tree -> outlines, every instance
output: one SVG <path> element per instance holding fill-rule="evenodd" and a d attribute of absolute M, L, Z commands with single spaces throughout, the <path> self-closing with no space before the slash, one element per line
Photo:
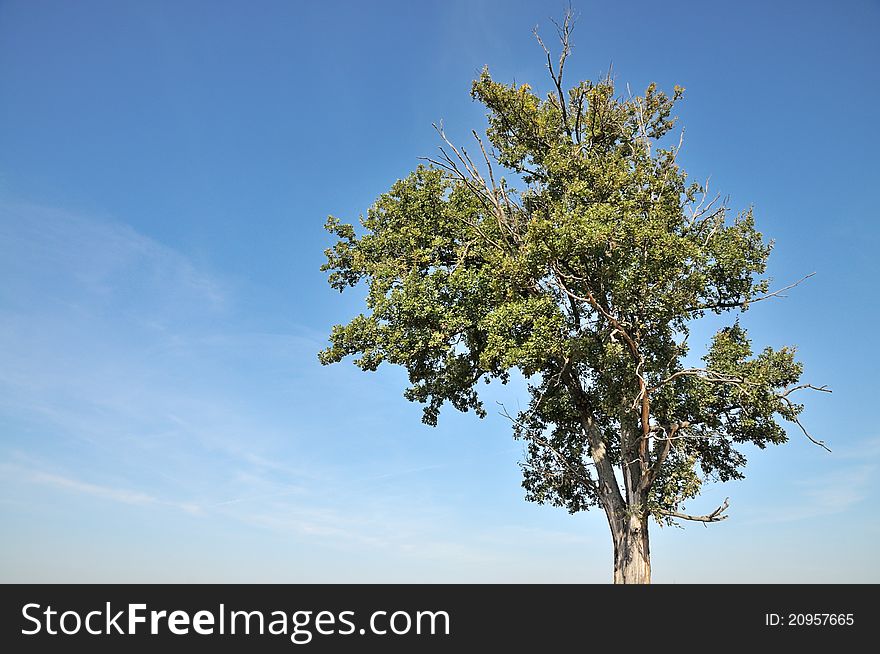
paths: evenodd
<path fill-rule="evenodd" d="M 779 295 L 763 276 L 772 245 L 756 230 L 751 209 L 736 215 L 703 185 L 689 182 L 676 160 L 681 144 L 664 145 L 663 138 L 674 128 L 673 108 L 684 92 L 677 85 L 670 97 L 651 84 L 642 96 L 618 97 L 612 77 L 564 89 L 563 72 L 570 50 L 571 14 L 558 27 L 562 53 L 555 59 L 541 40 L 553 89 L 543 100 L 528 86 L 497 83 L 486 68 L 472 84 L 472 97 L 488 108 L 487 142 L 474 131 L 477 157 L 452 144 L 441 130 L 441 153 L 384 192 L 361 220 L 361 232 L 331 216 L 325 226 L 339 241 L 326 251 L 330 285 L 339 290 L 367 282 L 366 312 L 332 330 L 329 347 L 319 354 L 325 365 L 355 354 L 354 364 L 371 371 L 384 362 L 406 367 L 410 383 L 404 397 L 425 404 L 423 422 L 435 426 L 442 404 L 487 415 L 477 391 L 479 380 L 507 382 L 515 369 L 529 379 L 530 404 L 512 419 L 515 438 L 524 440 L 523 484 L 528 500 L 564 507 L 573 514 L 597 506 L 604 510 L 613 538 L 615 583 L 650 582 L 649 518 L 666 525 L 682 520 L 716 522 L 726 518 L 727 502 L 705 516 L 683 513 L 683 502 L 697 496 L 704 481 L 740 479 L 746 459 L 736 445 L 750 442 L 760 448 L 788 440 L 781 421 L 793 423 L 817 445 L 798 420 L 803 407 L 792 398 L 799 389 L 828 390 L 799 382 L 803 370 L 792 348 L 754 350 L 739 317 L 754 303 Z M 709 313 L 736 313 L 730 325 L 717 332 L 698 366 L 687 363 L 690 324 Z"/>

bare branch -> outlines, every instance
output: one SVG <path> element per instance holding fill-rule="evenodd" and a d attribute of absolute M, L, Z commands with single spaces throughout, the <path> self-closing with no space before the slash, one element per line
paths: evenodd
<path fill-rule="evenodd" d="M 810 384 L 803 384 L 793 387 L 776 396 L 790 407 L 795 410 L 795 404 L 788 397 L 789 394 L 798 390 L 808 389 L 823 392 L 831 393 L 832 391 L 825 386 L 816 387 Z M 792 416 L 788 419 L 796 424 L 807 438 L 809 440 L 816 445 L 823 448 L 830 453 L 831 450 L 824 441 L 814 438 L 807 430 L 798 417 L 796 411 L 793 411 Z"/>
<path fill-rule="evenodd" d="M 720 193 L 716 194 L 709 203 L 707 206 L 706 201 L 709 196 L 710 178 L 708 178 L 702 188 L 702 196 L 699 203 L 692 207 L 689 219 L 689 226 L 691 226 L 709 212 L 715 204 L 721 198 Z"/>
<path fill-rule="evenodd" d="M 573 137 L 568 117 L 568 108 L 563 87 L 563 75 L 565 63 L 571 52 L 570 37 L 574 24 L 573 10 L 569 7 L 565 14 L 562 25 L 552 21 L 557 30 L 561 45 L 561 49 L 558 61 L 558 68 L 554 68 L 552 55 L 540 36 L 537 27 L 534 28 L 533 33 L 537 41 L 544 51 L 547 59 L 547 67 L 556 88 L 564 128 L 569 137 Z"/>
<path fill-rule="evenodd" d="M 644 490 L 649 490 L 656 479 L 671 449 L 674 440 L 679 440 L 688 436 L 676 436 L 676 433 L 689 427 L 691 423 L 687 421 L 681 421 L 670 425 L 668 430 L 661 428 L 665 435 L 663 439 L 663 444 L 660 448 L 654 461 L 641 480 L 640 484 L 640 488 Z M 647 436 L 642 438 L 647 441 Z"/>
<path fill-rule="evenodd" d="M 639 132 L 644 144 L 646 155 L 649 159 L 651 156 L 651 140 L 647 132 L 647 126 L 645 121 L 643 108 L 641 98 L 636 97 L 635 100 L 636 105 L 638 109 L 637 117 L 639 128 Z"/>
<path fill-rule="evenodd" d="M 729 506 L 729 498 L 726 498 L 722 504 L 710 514 L 700 516 L 687 514 L 675 511 L 661 511 L 661 515 L 679 519 L 706 523 L 719 522 L 729 517 L 724 513 Z"/>
<path fill-rule="evenodd" d="M 489 156 L 482 140 L 474 129 L 472 130 L 472 134 L 477 141 L 479 145 L 485 161 L 487 168 L 492 189 L 496 189 L 497 187 L 494 176 L 493 170 Z"/>
<path fill-rule="evenodd" d="M 827 385 L 818 386 L 814 386 L 810 384 L 801 384 L 788 389 L 778 396 L 784 398 L 788 397 L 792 393 L 799 390 L 807 389 L 821 392 L 832 393 L 832 390 L 827 387 Z"/>
<path fill-rule="evenodd" d="M 718 372 L 704 368 L 688 368 L 676 372 L 670 375 L 649 389 L 649 392 L 656 390 L 668 383 L 679 377 L 686 376 L 694 376 L 699 377 L 703 380 L 712 383 L 719 383 L 735 385 L 741 385 L 747 383 L 744 378 L 728 376 Z"/>
<path fill-rule="evenodd" d="M 761 296 L 741 301 L 723 302 L 712 304 L 699 305 L 692 307 L 688 307 L 683 311 L 687 312 L 705 310 L 722 309 L 742 307 L 746 308 L 751 304 L 772 298 L 781 297 L 787 297 L 782 293 L 799 285 L 817 273 L 813 272 L 795 282 L 775 291 L 773 291 Z"/>
<path fill-rule="evenodd" d="M 500 233 L 508 232 L 515 242 L 521 241 L 511 223 L 513 216 L 512 206 L 507 193 L 503 187 L 496 183 L 490 157 L 482 140 L 475 130 L 471 131 L 478 144 L 487 167 L 490 184 L 486 183 L 485 179 L 479 178 L 490 197 L 495 209 L 495 213 Z M 505 207 L 502 206 L 503 199 Z"/>
<path fill-rule="evenodd" d="M 825 442 L 817 439 L 812 436 L 807 430 L 796 415 L 792 421 L 800 428 L 803 433 L 811 442 L 820 447 L 821 447 L 830 453 L 832 452 Z"/>
<path fill-rule="evenodd" d="M 669 179 L 669 172 L 671 168 L 667 168 L 664 174 L 663 182 L 660 190 L 656 193 L 652 192 L 652 202 L 656 202 L 663 194 L 667 187 Z M 683 143 L 685 130 L 682 127 L 678 144 L 673 150 L 671 163 L 674 167 L 678 155 L 683 147 Z"/>
<path fill-rule="evenodd" d="M 446 135 L 441 124 L 433 126 L 442 140 L 455 156 L 450 155 L 443 146 L 438 148 L 442 156 L 442 160 L 426 157 L 420 158 L 439 167 L 464 184 L 489 213 L 495 216 L 499 229 L 500 241 L 490 238 L 474 221 L 466 222 L 476 230 L 490 244 L 502 250 L 515 248 L 521 239 L 515 228 L 514 215 L 519 206 L 511 200 L 502 180 L 496 181 L 490 153 L 476 131 L 471 131 L 478 144 L 487 168 L 488 182 L 465 149 L 457 147 Z"/>

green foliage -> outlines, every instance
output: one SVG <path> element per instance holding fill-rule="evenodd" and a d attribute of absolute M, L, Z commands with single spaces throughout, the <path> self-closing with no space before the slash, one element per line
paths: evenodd
<path fill-rule="evenodd" d="M 677 146 L 664 144 L 675 124 L 672 113 L 684 90 L 677 86 L 670 97 L 652 83 L 641 96 L 620 98 L 611 79 L 583 82 L 566 92 L 539 97 L 529 86 L 499 84 L 486 69 L 472 85 L 472 96 L 488 109 L 486 168 L 481 174 L 464 151 L 418 168 L 378 198 L 357 229 L 331 216 L 325 226 L 339 241 L 326 251 L 330 285 L 340 290 L 366 283 L 366 312 L 334 328 L 320 359 L 326 365 L 354 354 L 356 366 L 372 371 L 385 362 L 405 367 L 411 383 L 404 396 L 425 405 L 424 422 L 435 425 L 442 405 L 486 415 L 477 391 L 479 380 L 507 380 L 514 369 L 532 380 L 530 407 L 514 418 L 514 435 L 527 443 L 524 483 L 528 499 L 580 511 L 602 501 L 592 449 L 601 441 L 611 463 L 623 470 L 635 456 L 639 471 L 623 476 L 629 504 L 643 491 L 643 510 L 664 521 L 698 491 L 703 479 L 739 479 L 745 459 L 734 445 L 748 442 L 762 447 L 787 440 L 778 418 L 795 421 L 801 407 L 788 401 L 786 390 L 798 381 L 802 370 L 791 349 L 766 349 L 755 356 L 739 322 L 717 333 L 700 369 L 684 366 L 689 324 L 708 312 L 743 311 L 768 291 L 763 275 L 771 247 L 757 230 L 750 210 L 732 218 L 727 207 L 714 205 L 676 163 Z M 518 190 L 491 170 L 491 162 L 517 181 Z"/>

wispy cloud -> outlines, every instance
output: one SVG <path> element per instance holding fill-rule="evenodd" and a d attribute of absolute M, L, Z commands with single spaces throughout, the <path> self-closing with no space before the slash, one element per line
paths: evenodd
<path fill-rule="evenodd" d="M 372 397 L 345 393 L 347 369 L 324 370 L 316 361 L 320 338 L 305 328 L 282 333 L 263 330 L 241 309 L 238 287 L 197 266 L 189 258 L 124 225 L 29 205 L 0 205 L 0 402 L 0 510 L 18 510 L 36 487 L 87 514 L 113 509 L 127 516 L 140 511 L 199 521 L 200 529 L 218 528 L 231 522 L 272 539 L 304 543 L 321 550 L 441 561 L 453 568 L 464 562 L 477 567 L 502 560 L 498 545 L 567 547 L 579 544 L 561 531 L 474 524 L 456 513 L 455 501 L 439 496 L 431 481 L 467 467 L 470 454 L 439 460 L 414 448 L 398 449 L 399 440 L 384 434 L 386 406 Z M 346 411 L 339 410 L 341 396 L 346 396 Z"/>
<path fill-rule="evenodd" d="M 843 513 L 854 509 L 868 498 L 873 492 L 878 466 L 872 463 L 862 465 L 845 467 L 799 482 L 794 486 L 797 491 L 794 499 L 756 511 L 749 523 L 754 524 L 791 522 Z"/>
<path fill-rule="evenodd" d="M 180 253 L 136 231 L 129 226 L 109 219 L 101 220 L 53 208 L 25 203 L 0 202 L 0 268 L 6 281 L 4 286 L 9 293 L 38 288 L 58 297 L 75 289 L 79 302 L 99 301 L 151 311 L 157 309 L 182 308 L 189 303 L 198 303 L 200 308 L 221 308 L 227 303 L 230 289 L 214 275 L 205 272 Z M 127 303 L 124 297 L 134 290 L 141 291 Z"/>
<path fill-rule="evenodd" d="M 199 513 L 200 507 L 196 504 L 162 500 L 150 494 L 127 489 L 95 484 L 61 475 L 3 463 L 0 467 L 7 479 L 16 479 L 21 482 L 50 486 L 68 492 L 83 494 L 110 501 L 139 506 L 147 506 L 151 505 L 172 507 L 191 513 Z"/>
<path fill-rule="evenodd" d="M 834 449 L 832 453 L 835 459 L 848 461 L 857 460 L 864 462 L 869 462 L 871 461 L 880 462 L 880 436 L 868 436 L 852 441 L 847 441 L 841 446 Z"/>

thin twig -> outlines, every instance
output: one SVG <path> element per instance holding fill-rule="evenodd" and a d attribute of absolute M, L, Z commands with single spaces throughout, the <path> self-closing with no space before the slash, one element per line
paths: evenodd
<path fill-rule="evenodd" d="M 741 301 L 727 302 L 721 302 L 713 304 L 698 305 L 693 307 L 689 307 L 684 310 L 686 312 L 706 310 L 742 307 L 772 298 L 781 297 L 787 297 L 781 293 L 796 287 L 817 273 L 813 272 L 795 282 L 777 290 L 755 298 L 747 299 Z"/>

